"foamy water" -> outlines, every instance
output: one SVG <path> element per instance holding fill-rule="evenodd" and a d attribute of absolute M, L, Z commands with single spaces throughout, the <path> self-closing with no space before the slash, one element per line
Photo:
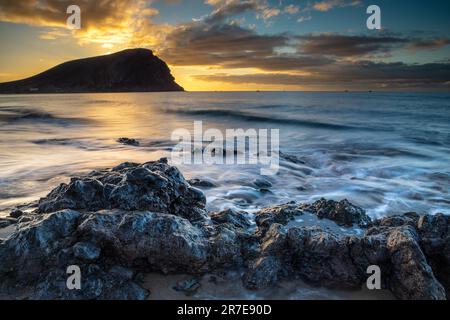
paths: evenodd
<path fill-rule="evenodd" d="M 187 178 L 207 178 L 217 183 L 217 187 L 205 190 L 210 211 L 234 207 L 252 212 L 258 208 L 293 200 L 312 201 L 322 197 L 338 200 L 344 198 L 366 209 L 371 216 L 376 217 L 409 211 L 423 213 L 450 212 L 450 94 L 323 93 L 263 92 L 259 93 L 156 93 L 33 95 L 0 95 L 0 209 L 5 212 L 15 205 L 35 200 L 44 195 L 60 182 L 67 181 L 69 176 L 99 168 L 110 167 L 124 161 L 143 162 L 170 155 L 170 149 L 175 143 L 170 140 L 172 131 L 178 128 L 192 129 L 194 120 L 202 120 L 205 128 L 218 128 L 224 132 L 228 128 L 275 128 L 280 130 L 281 167 L 277 175 L 263 178 L 273 184 L 270 189 L 261 191 L 253 182 L 260 177 L 259 165 L 181 165 L 180 169 Z M 140 147 L 124 146 L 115 141 L 120 137 L 137 138 L 141 143 Z"/>

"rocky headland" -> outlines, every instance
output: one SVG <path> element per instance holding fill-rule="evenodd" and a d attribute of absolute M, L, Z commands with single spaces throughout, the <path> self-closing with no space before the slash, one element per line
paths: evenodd
<path fill-rule="evenodd" d="M 209 212 L 205 209 L 206 199 L 202 191 L 186 181 L 180 171 L 163 159 L 142 164 L 124 163 L 112 169 L 96 171 L 84 176 L 73 177 L 69 183 L 60 185 L 27 210 L 13 210 L 8 218 L 0 220 L 0 229 L 13 228 L 8 236 L 0 240 L 0 296 L 12 298 L 45 299 L 146 299 L 151 293 L 142 286 L 145 273 L 184 274 L 199 276 L 206 274 L 222 274 L 230 269 L 238 272 L 245 287 L 252 290 L 259 290 L 273 286 L 282 280 L 301 279 L 310 285 L 349 290 L 358 290 L 366 283 L 368 265 L 378 265 L 382 273 L 382 288 L 390 290 L 397 299 L 447 299 L 450 288 L 450 217 L 441 214 L 425 215 L 409 212 L 372 221 L 362 209 L 345 200 L 337 201 L 321 199 L 311 204 L 289 203 L 262 209 L 255 214 L 254 223 L 246 213 L 232 210 Z M 66 285 L 67 275 L 66 268 L 70 265 L 78 265 L 82 273 L 82 290 L 69 290 Z M 198 286 L 194 280 L 180 285 L 179 290 L 190 290 Z M 300 223 L 307 216 L 325 224 L 308 225 Z M 192 180 L 193 184 L 203 186 L 200 180 Z"/>
<path fill-rule="evenodd" d="M 112 54 L 69 61 L 61 64 L 39 74 L 25 79 L 3 83 L 0 83 L 0 93 L 9 94 L 36 93 L 84 93 L 107 92 L 139 92 L 172 91 L 183 91 L 182 87 L 176 83 L 166 63 L 153 54 L 151 50 L 138 48 L 125 50 Z"/>

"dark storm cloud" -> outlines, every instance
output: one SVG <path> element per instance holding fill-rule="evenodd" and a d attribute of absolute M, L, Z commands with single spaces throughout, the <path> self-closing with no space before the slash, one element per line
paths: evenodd
<path fill-rule="evenodd" d="M 437 49 L 450 44 L 450 39 L 443 38 L 439 39 L 416 38 L 412 38 L 397 36 L 350 36 L 335 34 L 320 34 L 318 35 L 306 35 L 297 37 L 301 42 L 299 50 L 307 54 L 324 54 L 341 57 L 349 57 L 369 55 L 382 54 L 388 53 L 394 50 L 402 48 L 421 50 Z"/>
<path fill-rule="evenodd" d="M 232 68 L 258 68 L 264 70 L 288 70 L 323 65 L 333 62 L 319 55 L 313 56 L 308 56 L 297 54 L 285 54 L 277 52 L 277 48 L 289 46 L 290 37 L 286 34 L 268 35 L 261 35 L 251 30 L 243 28 L 237 25 L 222 24 L 208 25 L 204 23 L 192 23 L 178 28 L 168 35 L 165 42 L 166 48 L 159 53 L 172 65 L 208 65 Z"/>
<path fill-rule="evenodd" d="M 332 34 L 322 34 L 318 35 L 306 35 L 296 37 L 301 41 L 300 50 L 308 54 L 324 54 L 345 57 L 359 56 L 362 55 L 378 53 L 386 53 L 409 42 L 409 40 L 407 39 L 395 37 L 351 36 Z"/>

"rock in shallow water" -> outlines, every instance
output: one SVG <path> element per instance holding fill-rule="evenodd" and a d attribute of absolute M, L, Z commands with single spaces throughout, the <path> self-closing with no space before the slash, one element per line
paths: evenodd
<path fill-rule="evenodd" d="M 256 213 L 257 231 L 253 232 L 246 213 L 229 210 L 207 215 L 203 193 L 189 185 L 178 170 L 164 159 L 143 164 L 125 163 L 110 170 L 97 171 L 86 177 L 73 178 L 70 183 L 61 185 L 40 201 L 38 214 L 17 225 L 18 229 L 12 236 L 0 243 L 0 280 L 11 290 L 18 284 L 37 287 L 36 291 L 27 297 L 42 299 L 144 299 L 149 293 L 140 287 L 135 272 L 187 273 L 193 275 L 232 269 L 244 271 L 243 282 L 247 288 L 258 289 L 274 285 L 280 280 L 300 278 L 312 284 L 336 288 L 360 288 L 368 277 L 366 270 L 369 265 L 378 265 L 382 271 L 383 286 L 402 299 L 445 299 L 445 287 L 448 291 L 450 263 L 449 218 L 443 215 L 425 216 L 410 213 L 370 222 L 364 211 L 345 200 L 339 202 L 322 199 L 312 204 L 290 203 L 263 209 Z M 318 227 L 291 226 L 288 222 L 306 212 L 315 214 L 320 218 L 332 220 L 343 227 L 357 224 L 366 229 L 364 236 L 348 236 Z M 80 292 L 66 290 L 65 282 L 68 276 L 65 272 L 68 265 L 80 265 L 87 290 Z"/>
<path fill-rule="evenodd" d="M 118 142 L 125 145 L 138 146 L 140 145 L 139 141 L 135 139 L 123 137 L 118 139 L 117 138 L 117 143 Z"/>
<path fill-rule="evenodd" d="M 386 218 L 374 222 L 372 226 L 363 237 L 338 235 L 320 228 L 302 227 L 295 227 L 287 228 L 275 223 L 271 225 L 260 245 L 260 256 L 248 269 L 244 277 L 244 282 L 250 288 L 263 288 L 272 284 L 280 274 L 280 270 L 288 270 L 288 277 L 300 276 L 304 280 L 312 284 L 335 288 L 360 288 L 365 282 L 368 276 L 366 272 L 368 266 L 375 265 L 380 267 L 384 287 L 390 289 L 398 299 L 446 299 L 445 284 L 448 293 L 448 273 L 434 273 L 428 262 L 437 258 L 436 253 L 426 256 L 420 246 L 421 241 L 429 241 L 427 233 L 422 233 L 421 239 L 416 230 L 422 226 L 411 225 L 414 215 L 406 215 Z M 448 229 L 445 234 L 440 234 L 438 239 L 448 239 Z M 449 262 L 445 262 L 440 267 L 450 268 Z M 273 264 L 273 268 L 266 267 Z"/>

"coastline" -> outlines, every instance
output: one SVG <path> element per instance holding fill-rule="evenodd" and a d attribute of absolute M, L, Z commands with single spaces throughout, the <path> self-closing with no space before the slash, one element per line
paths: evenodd
<path fill-rule="evenodd" d="M 344 200 L 337 202 L 323 199 L 311 204 L 290 203 L 262 209 L 255 214 L 256 230 L 252 231 L 251 222 L 243 213 L 230 210 L 219 212 L 206 212 L 203 192 L 189 185 L 177 168 L 168 165 L 167 158 L 142 164 L 124 163 L 114 168 L 95 171 L 84 177 L 76 177 L 54 189 L 46 198 L 41 199 L 33 213 L 17 213 L 17 230 L 0 243 L 0 276 L 3 280 L 2 290 L 9 292 L 16 281 L 38 288 L 27 297 L 34 299 L 60 298 L 75 299 L 139 299 L 152 298 L 151 276 L 145 276 L 149 271 L 200 277 L 209 274 L 223 275 L 224 270 L 234 270 L 243 275 L 236 277 L 245 288 L 255 292 L 283 286 L 284 281 L 305 280 L 317 288 L 326 287 L 353 291 L 362 287 L 367 278 L 366 269 L 369 264 L 379 264 L 389 273 L 382 285 L 400 299 L 445 299 L 444 285 L 448 285 L 446 271 L 449 262 L 442 262 L 440 250 L 448 244 L 450 238 L 448 233 L 449 217 L 441 215 L 432 216 L 409 213 L 372 221 L 363 210 Z M 62 267 L 69 263 L 81 265 L 87 276 L 89 289 L 76 292 L 66 290 Z M 191 294 L 193 284 L 189 282 L 180 284 L 180 291 Z M 319 217 L 314 226 L 302 224 L 310 214 Z M 153 277 L 153 281 L 168 284 L 171 278 Z M 364 235 L 357 235 L 354 230 L 355 225 L 365 230 Z M 330 228 L 329 222 L 335 224 L 335 228 Z"/>

